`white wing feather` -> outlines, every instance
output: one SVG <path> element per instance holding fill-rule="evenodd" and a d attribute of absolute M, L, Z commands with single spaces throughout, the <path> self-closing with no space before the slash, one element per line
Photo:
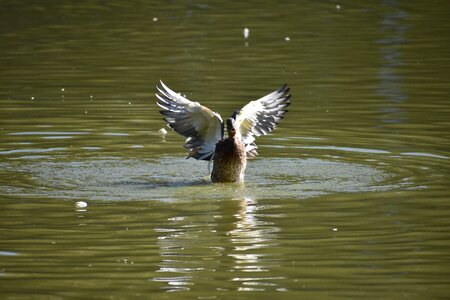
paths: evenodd
<path fill-rule="evenodd" d="M 157 87 L 158 93 L 156 93 L 157 101 L 158 106 L 164 109 L 159 112 L 165 116 L 165 120 L 170 128 L 187 138 L 184 147 L 189 150 L 189 157 L 193 157 L 197 159 L 209 160 L 214 153 L 216 143 L 223 138 L 223 121 L 219 114 L 196 102 L 191 101 L 175 92 L 169 88 L 160 80 L 161 87 Z"/>
<path fill-rule="evenodd" d="M 278 123 L 284 116 L 290 103 L 289 88 L 285 84 L 281 88 L 257 100 L 250 102 L 234 115 L 243 142 L 246 146 L 247 157 L 253 157 L 258 154 L 256 150 L 255 137 L 268 134 L 270 132 L 275 129 Z"/>

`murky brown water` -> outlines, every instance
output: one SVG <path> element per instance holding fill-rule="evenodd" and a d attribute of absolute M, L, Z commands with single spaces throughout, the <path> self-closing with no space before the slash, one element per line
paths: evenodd
<path fill-rule="evenodd" d="M 444 299 L 449 297 L 450 275 L 449 257 L 450 237 L 449 185 L 450 131 L 449 79 L 450 8 L 445 0 L 428 3 L 386 0 L 372 3 L 291 1 L 287 3 L 173 2 L 164 4 L 143 1 L 102 3 L 89 1 L 46 3 L 0 1 L 0 299 L 219 299 L 353 299 Z M 287 82 L 291 88 L 293 105 L 275 133 L 258 139 L 260 158 L 249 162 L 245 185 L 209 184 L 207 163 L 184 159 L 183 139 L 170 131 L 164 139 L 157 131 L 164 126 L 155 104 L 154 87 L 160 79 L 181 93 L 225 115 Z M 87 201 L 87 208 L 74 208 L 77 201 Z M 249 40 L 244 40 L 242 30 L 250 28 Z"/>

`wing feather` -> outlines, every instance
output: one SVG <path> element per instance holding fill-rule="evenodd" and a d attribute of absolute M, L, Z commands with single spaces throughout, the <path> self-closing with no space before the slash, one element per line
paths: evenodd
<path fill-rule="evenodd" d="M 252 101 L 246 105 L 240 110 L 234 114 L 243 142 L 246 145 L 247 157 L 253 157 L 258 154 L 256 150 L 255 137 L 265 135 L 274 130 L 287 111 L 286 109 L 290 104 L 290 98 L 289 89 L 286 84 L 279 89 L 257 100 Z"/>
<path fill-rule="evenodd" d="M 184 147 L 190 151 L 188 157 L 193 157 L 202 160 L 209 160 L 214 153 L 216 143 L 223 138 L 223 121 L 219 114 L 196 102 L 191 101 L 172 90 L 161 81 L 159 86 L 157 86 L 157 105 L 162 109 L 160 112 L 163 116 L 169 127 L 181 135 L 187 138 L 185 142 Z"/>

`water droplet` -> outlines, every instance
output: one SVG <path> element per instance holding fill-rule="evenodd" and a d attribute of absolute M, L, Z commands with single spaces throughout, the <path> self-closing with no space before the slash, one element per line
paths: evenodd
<path fill-rule="evenodd" d="M 158 130 L 159 131 L 157 132 L 163 136 L 165 136 L 167 134 L 167 130 L 164 128 L 162 128 Z"/>
<path fill-rule="evenodd" d="M 89 205 L 85 202 L 83 201 L 79 201 L 75 203 L 75 207 L 78 208 L 84 208 L 88 206 Z"/>
<path fill-rule="evenodd" d="M 249 36 L 249 29 L 248 28 L 244 28 L 243 33 L 245 39 L 247 39 Z"/>

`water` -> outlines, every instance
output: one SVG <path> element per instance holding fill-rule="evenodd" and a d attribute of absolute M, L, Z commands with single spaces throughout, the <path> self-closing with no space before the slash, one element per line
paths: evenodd
<path fill-rule="evenodd" d="M 445 0 L 428 4 L 387 0 L 374 3 L 293 1 L 281 3 L 177 2 L 163 4 L 137 1 L 125 3 L 80 1 L 25 5 L 14 1 L 2 1 L 0 5 L 0 292 L 1 299 L 256 299 L 353 299 L 444 299 L 449 297 L 449 158 L 450 107 L 448 100 L 450 26 L 447 21 L 450 8 Z M 257 139 L 260 156 L 248 164 L 245 184 L 209 184 L 207 163 L 184 159 L 183 139 L 171 131 L 164 137 L 157 131 L 164 126 L 155 104 L 154 87 L 160 78 L 177 91 L 227 117 L 232 111 L 288 82 L 292 93 L 292 104 L 286 117 L 272 135 Z M 88 207 L 76 207 L 77 201 L 86 201 Z M 243 29 L 249 28 L 249 37 L 244 40 Z"/>

